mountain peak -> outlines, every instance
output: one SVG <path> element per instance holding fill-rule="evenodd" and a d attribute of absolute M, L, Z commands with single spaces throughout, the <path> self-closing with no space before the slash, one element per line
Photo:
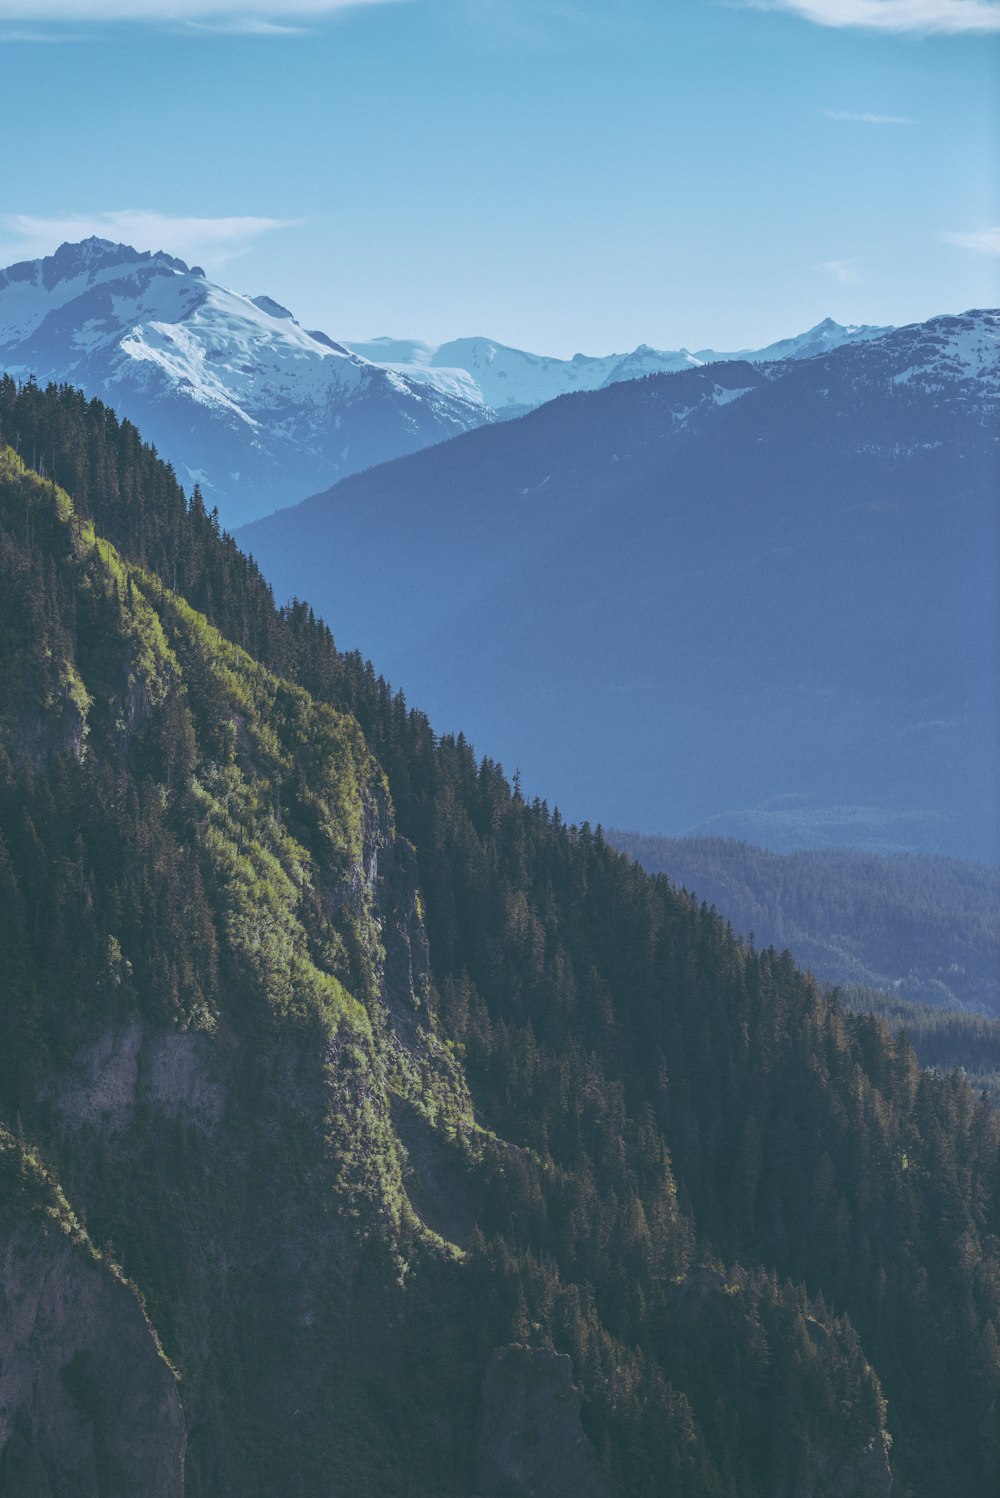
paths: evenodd
<path fill-rule="evenodd" d="M 34 263 L 41 267 L 43 283 L 48 287 L 83 274 L 92 275 L 111 266 L 149 265 L 183 274 L 204 274 L 199 267 L 191 268 L 182 260 L 163 251 L 137 251 L 133 246 L 94 236 L 79 241 L 62 243 L 54 254 Z"/>
<path fill-rule="evenodd" d="M 63 242 L 52 255 L 17 263 L 0 271 L 0 345 L 22 345 L 50 315 L 78 303 L 82 320 L 96 326 L 95 318 L 106 316 L 109 307 L 99 311 L 97 303 L 111 294 L 111 287 L 120 293 L 127 284 L 129 296 L 155 282 L 180 281 L 184 278 L 204 278 L 204 272 L 165 252 L 138 251 L 130 245 L 114 242 L 95 235 L 76 242 Z M 38 362 L 37 350 L 30 359 L 33 366 Z M 8 367 L 20 362 L 7 356 Z"/>
<path fill-rule="evenodd" d="M 145 429 L 190 485 L 196 482 L 226 510 L 229 523 L 274 506 L 276 494 L 302 497 L 363 466 L 393 458 L 493 419 L 454 377 L 450 391 L 428 388 L 356 358 L 323 333 L 309 334 L 285 306 L 266 294 L 247 296 L 213 283 L 196 267 L 162 251 L 143 251 L 96 236 L 61 245 L 51 256 L 0 270 L 0 367 L 17 379 L 70 380 L 91 395 L 111 396 L 123 415 L 141 410 Z"/>

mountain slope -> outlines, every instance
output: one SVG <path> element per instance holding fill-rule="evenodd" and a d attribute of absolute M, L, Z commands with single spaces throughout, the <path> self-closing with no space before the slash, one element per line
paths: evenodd
<path fill-rule="evenodd" d="M 643 344 L 625 355 L 590 356 L 578 354 L 567 360 L 537 355 L 481 337 L 455 340 L 435 346 L 416 341 L 384 337 L 344 345 L 368 360 L 451 393 L 482 402 L 502 416 L 511 417 L 569 392 L 594 390 L 624 380 L 736 360 L 762 362 L 790 358 L 807 358 L 840 346 L 881 336 L 891 329 L 862 326 L 842 326 L 828 319 L 804 333 L 757 350 L 723 353 L 708 349 L 667 351 Z"/>
<path fill-rule="evenodd" d="M 1000 1020 L 1000 870 L 914 854 L 885 859 L 840 848 L 780 855 L 742 842 L 713 838 L 667 839 L 623 831 L 607 831 L 608 841 L 634 858 L 650 873 L 662 873 L 725 913 L 737 933 L 753 934 L 760 944 L 786 948 L 823 982 L 883 988 L 911 1002 L 987 1014 Z"/>
<path fill-rule="evenodd" d="M 342 1473 L 364 1458 L 377 1488 L 379 1465 L 342 1355 L 352 1341 L 351 1308 L 388 1295 L 410 1258 L 446 1261 L 458 1252 L 416 1214 L 403 1183 L 407 1157 L 392 1110 L 405 1116 L 407 1133 L 456 1172 L 482 1154 L 467 1092 L 429 1014 L 426 957 L 411 850 L 396 838 L 384 779 L 354 722 L 259 668 L 149 574 L 129 565 L 72 512 L 64 495 L 23 471 L 7 450 L 0 475 L 3 505 L 2 914 L 4 952 L 18 954 L 7 979 L 0 1091 L 5 1115 L 31 1129 L 113 1263 L 125 1262 L 180 1373 L 188 1441 L 186 1487 L 178 1464 L 169 1494 L 325 1491 L 331 1459 Z M 44 1400 L 89 1324 L 38 1354 L 34 1383 L 3 1413 L 21 1421 L 40 1452 L 54 1492 L 83 1492 L 43 1427 Z M 29 540 L 14 544 L 8 521 L 27 505 Z M 408 1436 L 419 1472 L 419 1421 Z"/>
<path fill-rule="evenodd" d="M 785 958 L 737 945 L 718 918 L 517 791 L 460 739 L 440 739 L 357 657 L 341 655 L 305 604 L 277 613 L 259 574 L 114 417 L 69 391 L 18 390 L 0 381 L 0 418 L 81 481 L 80 507 L 7 454 L 0 475 L 0 933 L 6 954 L 0 1113 L 42 1155 L 109 1265 L 123 1265 L 181 1378 L 188 1495 L 334 1494 L 501 1498 L 648 1493 L 666 1498 L 889 1498 L 881 1380 L 885 1383 L 898 1481 L 917 1498 L 962 1498 L 996 1484 L 998 1123 L 959 1081 L 929 1078 L 874 1022 L 847 1017 Z M 39 1439 L 40 1399 L 64 1379 L 56 1343 L 48 1343 L 1 1460 L 40 1461 L 67 1491 L 59 1455 Z M 26 1204 L 4 1186 L 2 1230 L 19 1230 Z M 568 1395 L 568 1355 L 583 1402 Z"/>
<path fill-rule="evenodd" d="M 245 521 L 359 469 L 457 434 L 490 418 L 481 406 L 374 366 L 322 334 L 305 332 L 286 309 L 267 297 L 246 298 L 209 282 L 200 269 L 161 252 L 153 255 L 100 239 L 62 245 L 54 255 L 0 271 L 0 368 L 20 379 L 70 381 L 140 423 L 186 484 L 201 483 L 209 506 L 217 505 L 228 525 Z"/>
<path fill-rule="evenodd" d="M 239 533 L 282 597 L 308 595 L 334 622 L 342 643 L 363 644 L 379 668 L 429 707 L 438 723 L 463 729 L 572 814 L 611 823 L 744 837 L 779 849 L 844 843 L 884 852 L 912 849 L 991 859 L 999 850 L 995 748 L 1000 681 L 997 658 L 996 423 L 1000 386 L 996 313 L 971 313 L 905 329 L 810 360 L 716 365 L 564 398 L 521 418 L 373 471 Z M 358 555 L 377 556 L 378 567 L 359 574 Z"/>
<path fill-rule="evenodd" d="M 607 839 L 651 873 L 661 873 L 726 915 L 734 930 L 762 945 L 786 949 L 824 985 L 834 986 L 851 1012 L 875 1015 L 912 1044 L 921 1063 L 946 1075 L 959 1068 L 970 1084 L 1000 1107 L 1000 869 L 913 854 L 887 858 L 840 848 L 781 854 L 730 839 L 708 838 L 671 839 L 609 829 Z"/>

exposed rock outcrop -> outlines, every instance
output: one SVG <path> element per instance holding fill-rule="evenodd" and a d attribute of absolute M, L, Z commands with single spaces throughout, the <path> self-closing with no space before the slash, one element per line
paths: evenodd
<path fill-rule="evenodd" d="M 580 1422 L 580 1399 L 572 1381 L 571 1358 L 550 1350 L 514 1345 L 495 1349 L 484 1375 L 481 1423 L 475 1475 L 476 1498 L 610 1498 L 610 1490 Z"/>
<path fill-rule="evenodd" d="M 4 1349 L 0 1375 L 0 1491 L 4 1498 L 168 1498 L 183 1498 L 185 1434 L 176 1378 L 161 1353 L 134 1293 L 61 1226 L 43 1227 L 37 1221 L 0 1233 L 0 1345 Z"/>
<path fill-rule="evenodd" d="M 844 1454 L 810 1450 L 806 1445 L 802 1447 L 794 1477 L 777 1488 L 774 1498 L 892 1498 L 893 1482 L 889 1461 L 888 1443 L 884 1435 L 875 1439 L 860 1457 L 844 1459 Z"/>
<path fill-rule="evenodd" d="M 170 1118 L 181 1119 L 208 1131 L 221 1117 L 225 1102 L 224 1071 L 209 1038 L 199 1032 L 154 1027 L 135 1015 L 121 1025 L 108 1027 L 75 1055 L 70 1070 L 55 1077 L 43 1092 L 71 1128 L 90 1125 L 109 1135 L 130 1127 L 137 1103 L 152 1104 Z"/>

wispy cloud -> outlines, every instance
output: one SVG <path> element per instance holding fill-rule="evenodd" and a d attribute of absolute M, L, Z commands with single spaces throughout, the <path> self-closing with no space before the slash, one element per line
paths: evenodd
<path fill-rule="evenodd" d="M 844 284 L 860 284 L 863 279 L 858 268 L 862 262 L 857 259 L 841 259 L 824 262 L 816 267 L 819 271 L 826 273 L 839 283 Z"/>
<path fill-rule="evenodd" d="M 996 0 L 744 0 L 744 4 L 762 10 L 790 12 L 821 25 L 838 28 L 855 28 L 890 33 L 979 33 L 1000 31 L 1000 3 Z"/>
<path fill-rule="evenodd" d="M 306 221 L 247 216 L 217 217 L 185 217 L 164 215 L 153 211 L 133 209 L 95 213 L 45 217 L 17 214 L 0 214 L 0 233 L 5 241 L 0 248 L 5 264 L 12 259 L 31 259 L 51 253 L 62 242 L 94 237 L 125 241 L 142 250 L 164 250 L 214 270 L 247 251 L 262 235 L 301 224 Z"/>
<path fill-rule="evenodd" d="M 0 45 L 22 43 L 41 44 L 82 40 L 79 35 L 52 28 L 41 30 L 16 27 L 0 27 Z"/>
<path fill-rule="evenodd" d="M 945 233 L 940 237 L 947 242 L 980 253 L 992 256 L 1000 256 L 1000 225 L 978 231 Z"/>
<path fill-rule="evenodd" d="M 0 0 L 0 21 L 27 22 L 32 26 L 30 32 L 12 33 L 10 39 L 40 40 L 39 24 L 49 22 L 116 22 L 201 24 L 204 29 L 234 31 L 246 34 L 269 36 L 286 34 L 299 28 L 293 23 L 318 19 L 361 6 L 394 3 L 394 0 Z"/>
<path fill-rule="evenodd" d="M 834 120 L 877 125 L 892 125 L 903 126 L 912 125 L 913 121 L 907 117 L 864 112 L 856 112 L 832 110 L 824 110 L 826 117 Z"/>
<path fill-rule="evenodd" d="M 479 47 L 492 52 L 533 50 L 542 52 L 563 49 L 575 36 L 589 38 L 618 35 L 630 24 L 619 4 L 594 5 L 591 0 L 460 0 L 460 3 L 441 7 L 444 21 Z"/>
<path fill-rule="evenodd" d="M 309 28 L 301 25 L 292 25 L 276 22 L 259 17 L 239 16 L 205 21 L 188 18 L 179 23 L 185 31 L 213 34 L 271 37 L 282 36 L 299 36 L 307 34 Z"/>

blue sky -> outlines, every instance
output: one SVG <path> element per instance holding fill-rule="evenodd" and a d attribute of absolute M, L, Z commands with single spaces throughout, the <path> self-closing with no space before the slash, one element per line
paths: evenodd
<path fill-rule="evenodd" d="M 627 350 L 642 340 L 662 347 L 754 347 L 831 315 L 841 321 L 900 323 L 1000 301 L 1000 5 L 994 0 L 414 0 L 269 4 L 259 0 L 0 0 L 5 142 L 0 160 L 0 264 L 52 251 L 61 240 L 96 233 L 195 259 L 223 284 L 284 300 L 304 324 L 346 339 L 389 333 L 435 340 L 480 333 L 553 355 Z"/>

